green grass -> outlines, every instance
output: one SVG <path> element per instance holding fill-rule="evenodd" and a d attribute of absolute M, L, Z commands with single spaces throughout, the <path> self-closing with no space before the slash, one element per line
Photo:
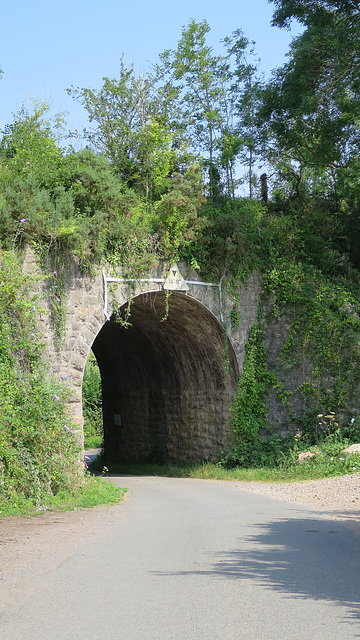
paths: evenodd
<path fill-rule="evenodd" d="M 228 470 L 221 465 L 208 462 L 198 464 L 181 462 L 177 462 L 162 464 L 156 464 L 136 462 L 132 463 L 112 464 L 108 462 L 101 456 L 92 464 L 100 470 L 106 464 L 111 474 L 145 475 L 190 478 L 209 479 L 229 481 L 264 482 L 268 483 L 283 482 L 291 482 L 318 479 L 354 473 L 360 470 L 360 455 L 357 454 L 345 457 L 320 453 L 317 457 L 298 465 L 290 461 L 285 461 L 274 467 L 263 466 L 254 468 L 235 467 Z"/>
<path fill-rule="evenodd" d="M 103 435 L 98 436 L 100 435 L 86 436 L 85 434 L 84 448 L 87 449 L 91 449 L 102 448 L 103 446 Z"/>
<path fill-rule="evenodd" d="M 126 489 L 117 487 L 108 479 L 92 476 L 86 476 L 81 487 L 72 493 L 68 492 L 59 492 L 56 497 L 50 496 L 45 496 L 39 507 L 35 508 L 32 501 L 24 499 L 21 495 L 13 497 L 11 504 L 0 503 L 0 517 L 11 516 L 29 516 L 41 513 L 45 511 L 69 511 L 77 509 L 83 509 L 105 504 L 114 504 L 119 502 L 125 497 Z"/>

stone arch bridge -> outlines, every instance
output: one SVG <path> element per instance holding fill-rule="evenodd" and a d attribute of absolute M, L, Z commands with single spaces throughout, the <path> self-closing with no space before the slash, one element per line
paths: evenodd
<path fill-rule="evenodd" d="M 243 365 L 246 342 L 257 317 L 261 287 L 259 277 L 255 274 L 238 290 L 237 314 L 240 320 L 236 329 L 231 325 L 230 314 L 235 302 L 227 295 L 224 282 L 204 283 L 196 272 L 189 270 L 185 264 L 162 267 L 139 281 L 124 280 L 121 269 L 114 275 L 100 268 L 91 275 L 83 275 L 73 262 L 66 270 L 64 299 L 66 320 L 63 338 L 60 345 L 55 341 L 45 284 L 43 291 L 45 310 L 40 319 L 41 330 L 46 343 L 46 353 L 53 373 L 71 387 L 71 398 L 68 409 L 81 443 L 83 435 L 82 384 L 85 365 L 91 348 L 98 363 L 102 378 L 105 455 L 112 460 L 195 460 L 214 459 L 223 448 L 233 442 L 229 421 L 229 411 Z M 26 251 L 23 269 L 30 271 L 38 268 L 33 253 Z"/>

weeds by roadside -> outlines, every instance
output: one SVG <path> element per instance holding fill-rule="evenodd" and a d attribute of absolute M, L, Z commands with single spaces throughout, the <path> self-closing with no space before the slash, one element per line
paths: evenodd
<path fill-rule="evenodd" d="M 24 515 L 26 516 L 36 515 L 45 511 L 69 511 L 77 509 L 89 508 L 103 504 L 114 504 L 119 502 L 125 497 L 126 489 L 117 487 L 112 483 L 102 478 L 91 476 L 87 473 L 81 485 L 77 487 L 74 491 L 61 491 L 55 496 L 50 496 L 38 507 L 34 507 L 33 501 L 20 494 L 11 502 L 0 504 L 0 517 Z"/>
<path fill-rule="evenodd" d="M 105 463 L 112 474 L 151 475 L 174 477 L 226 480 L 233 480 L 269 482 L 290 482 L 302 480 L 310 480 L 343 475 L 360 472 L 360 453 L 344 454 L 344 450 L 354 438 L 345 437 L 338 428 L 332 432 L 326 432 L 311 446 L 307 438 L 302 439 L 300 434 L 286 438 L 275 437 L 267 441 L 258 439 L 250 443 L 240 443 L 222 453 L 218 462 L 189 463 L 181 461 L 177 461 L 160 464 L 139 462 L 111 463 L 101 454 L 90 467 L 101 471 Z M 299 454 L 306 451 L 311 454 L 299 464 L 298 462 Z"/>

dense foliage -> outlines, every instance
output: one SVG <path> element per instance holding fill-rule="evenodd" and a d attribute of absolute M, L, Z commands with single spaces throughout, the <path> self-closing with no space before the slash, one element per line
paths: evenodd
<path fill-rule="evenodd" d="M 266 84 L 260 76 L 253 46 L 239 29 L 224 39 L 222 53 L 215 55 L 207 40 L 210 27 L 206 21 L 185 26 L 175 49 L 163 52 L 150 72 L 139 73 L 121 61 L 118 79 L 105 78 L 101 89 L 73 88 L 68 92 L 87 109 L 91 126 L 86 135 L 87 148 L 77 152 L 62 143 L 63 120 L 48 121 L 46 105 L 34 105 L 33 111 L 21 110 L 5 129 L 0 142 L 0 218 L 1 268 L 9 275 L 8 254 L 29 243 L 35 246 L 42 267 L 50 273 L 49 288 L 60 339 L 63 288 L 60 273 L 67 255 L 75 256 L 84 271 L 105 260 L 124 267 L 125 273 L 137 278 L 161 261 L 186 260 L 206 278 L 226 280 L 235 299 L 238 279 L 245 280 L 255 268 L 263 274 L 264 300 L 273 300 L 249 338 L 244 371 L 234 403 L 232 424 L 240 442 L 254 447 L 260 430 L 267 427 L 266 396 L 271 389 L 288 408 L 290 418 L 306 431 L 316 427 L 316 413 L 334 411 L 349 419 L 360 378 L 359 242 L 360 238 L 359 139 L 359 92 L 360 38 L 358 5 L 350 1 L 322 0 L 275 0 L 274 24 L 284 28 L 295 18 L 304 28 L 291 45 L 287 62 Z M 52 468 L 59 449 L 73 456 L 73 442 L 67 435 L 56 388 L 46 383 L 41 367 L 41 349 L 24 343 L 23 325 L 32 326 L 32 302 L 22 295 L 28 285 L 19 274 L 12 280 L 4 274 L 1 362 L 3 380 L 1 442 L 2 487 L 5 492 L 27 486 L 32 473 L 38 502 L 43 493 L 75 478 L 72 465 Z M 277 362 L 269 366 L 264 341 L 267 321 L 284 319 L 290 328 Z M 290 371 L 304 359 L 309 371 L 303 386 L 289 391 L 281 371 Z M 44 416 L 42 442 L 46 450 L 54 437 L 53 458 L 39 449 L 38 460 L 28 430 Z M 90 376 L 90 386 L 97 400 L 88 413 L 100 414 L 97 382 Z M 295 412 L 292 402 L 296 393 L 303 398 L 303 412 Z M 14 456 L 20 464 L 15 475 L 9 472 Z M 20 399 L 25 393 L 31 400 L 23 405 Z M 247 191 L 247 197 L 240 197 L 240 188 Z"/>
<path fill-rule="evenodd" d="M 37 319 L 41 312 L 34 297 L 29 294 L 34 286 L 33 277 L 23 276 L 16 256 L 1 250 L 0 259 L 0 383 L 1 387 L 0 410 L 0 497 L 3 504 L 24 502 L 39 507 L 60 492 L 73 490 L 81 483 L 80 464 L 80 451 L 71 432 L 65 412 L 66 387 L 50 379 L 42 359 L 42 347 L 37 336 Z"/>
<path fill-rule="evenodd" d="M 84 432 L 85 448 L 90 448 L 102 446 L 103 438 L 102 392 L 101 375 L 95 358 L 91 352 L 88 358 L 85 368 L 82 387 L 83 403 Z"/>

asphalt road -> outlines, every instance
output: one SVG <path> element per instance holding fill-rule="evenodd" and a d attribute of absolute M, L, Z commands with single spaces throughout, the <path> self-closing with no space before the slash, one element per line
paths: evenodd
<path fill-rule="evenodd" d="M 360 537 L 340 524 L 298 506 L 286 504 L 257 495 L 242 492 L 234 486 L 208 481 L 184 479 L 117 477 L 112 479 L 117 485 L 130 487 L 125 502 L 111 509 L 111 519 L 98 528 L 92 537 L 86 536 L 65 556 L 56 553 L 42 561 L 41 571 L 26 574 L 15 583 L 2 583 L 4 599 L 0 617 L 0 636 L 3 640 L 30 638 L 41 640 L 204 640 L 347 640 L 360 638 Z M 88 512 L 84 512 L 83 519 L 86 526 Z"/>

